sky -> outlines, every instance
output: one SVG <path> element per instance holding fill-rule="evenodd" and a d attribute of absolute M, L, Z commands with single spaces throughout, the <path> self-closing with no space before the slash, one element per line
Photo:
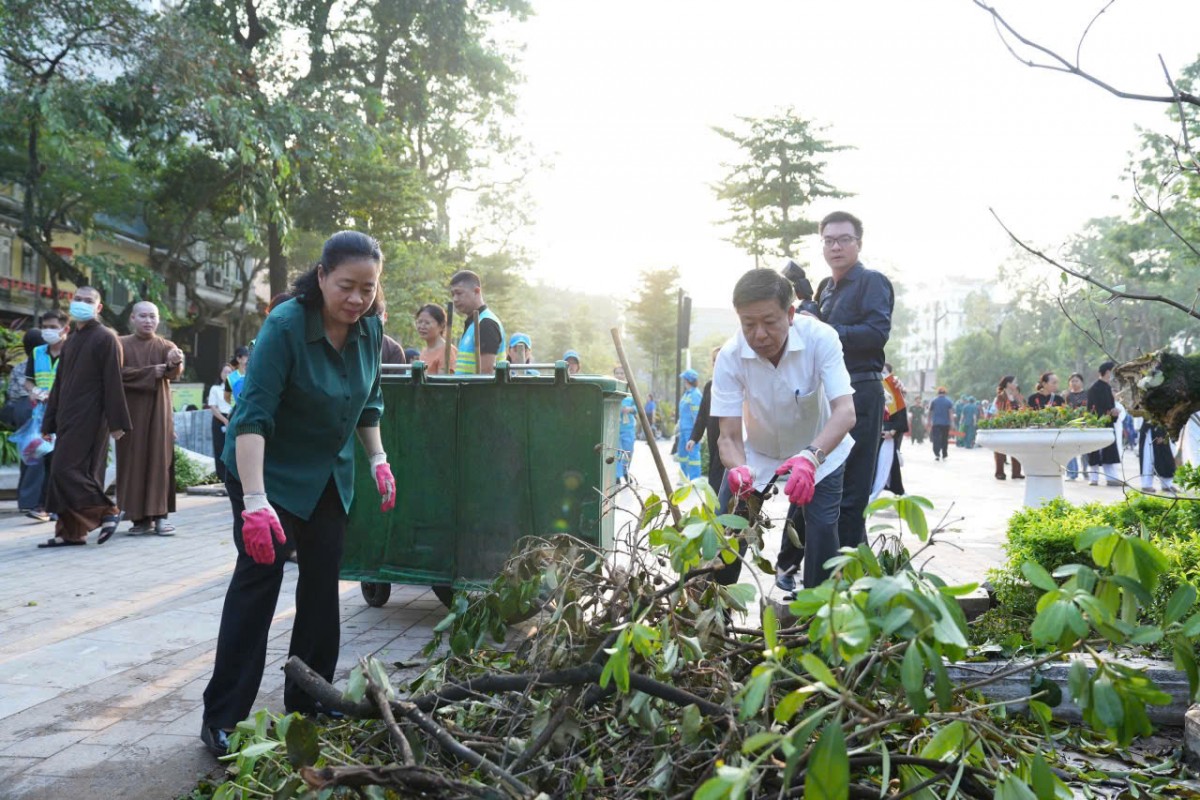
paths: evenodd
<path fill-rule="evenodd" d="M 969 0 L 821 0 L 710 2 L 702 0 L 535 0 L 535 16 L 513 27 L 508 35 L 522 47 L 518 130 L 551 168 L 535 173 L 530 184 L 536 223 L 523 237 L 533 256 L 529 278 L 583 290 L 630 296 L 642 270 L 677 265 L 685 288 L 698 306 L 725 306 L 736 277 L 753 266 L 752 258 L 723 240 L 730 232 L 715 224 L 728 214 L 711 189 L 738 152 L 710 128 L 736 126 L 738 116 L 766 116 L 788 107 L 828 128 L 827 138 L 857 149 L 830 154 L 827 178 L 856 197 L 813 204 L 807 215 L 814 220 L 841 206 L 864 220 L 863 260 L 918 292 L 936 291 L 948 276 L 992 276 L 1010 252 L 1009 240 L 988 211 L 991 206 L 1015 232 L 1036 243 L 1056 248 L 1093 217 L 1125 212 L 1131 190 L 1122 179 L 1138 141 L 1137 125 L 1169 132 L 1165 106 L 1118 99 L 1076 77 L 1024 67 L 1004 48 L 988 14 Z M 1082 66 L 1122 89 L 1165 94 L 1160 53 L 1174 73 L 1200 56 L 1200 3 L 1195 0 L 1117 0 L 1097 21 L 1082 47 Z M 1083 29 L 1104 3 L 1090 0 L 994 0 L 997 9 L 1027 36 L 1071 56 Z M 826 269 L 814 236 L 802 252 L 820 277 Z"/>

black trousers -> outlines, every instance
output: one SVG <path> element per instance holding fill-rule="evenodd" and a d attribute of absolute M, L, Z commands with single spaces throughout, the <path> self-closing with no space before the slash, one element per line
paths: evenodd
<path fill-rule="evenodd" d="M 877 379 L 853 381 L 856 422 L 851 432 L 855 444 L 845 464 L 838 528 L 840 547 L 855 547 L 866 540 L 864 512 L 869 500 L 874 481 L 883 421 L 884 399 L 882 381 Z"/>
<path fill-rule="evenodd" d="M 228 729 L 249 716 L 260 685 L 265 663 L 269 631 L 281 585 L 287 547 L 277 543 L 275 563 L 261 566 L 245 553 L 242 537 L 243 486 L 231 476 L 225 481 L 234 519 L 234 540 L 239 554 L 223 607 L 213 674 L 204 692 L 204 725 Z M 330 479 L 309 521 L 274 506 L 290 543 L 296 546 L 299 572 L 296 594 L 296 610 L 289 650 L 326 679 L 332 682 L 338 659 L 340 635 L 339 571 L 347 519 L 335 483 Z M 286 711 L 312 711 L 315 701 L 287 679 L 284 694 Z"/>
<path fill-rule="evenodd" d="M 217 477 L 220 482 L 224 483 L 226 479 L 226 468 L 222 458 L 226 436 L 223 426 L 217 418 L 213 417 L 211 421 L 211 432 L 214 460 L 214 469 Z"/>
<path fill-rule="evenodd" d="M 931 439 L 933 450 L 935 457 L 947 457 L 947 453 L 950 425 L 933 425 L 931 429 Z"/>

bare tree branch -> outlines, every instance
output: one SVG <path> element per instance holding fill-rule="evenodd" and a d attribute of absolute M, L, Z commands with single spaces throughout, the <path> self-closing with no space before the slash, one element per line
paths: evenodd
<path fill-rule="evenodd" d="M 1111 287 L 1084 273 L 1066 266 L 1051 258 L 1041 251 L 1028 244 L 1015 235 L 1004 223 L 993 208 L 989 208 L 990 212 L 1014 243 L 1026 251 L 1067 274 L 1080 279 L 1109 293 L 1109 300 L 1122 299 L 1156 302 L 1171 306 L 1200 321 L 1200 312 L 1166 296 L 1131 293 L 1116 287 Z"/>
<path fill-rule="evenodd" d="M 998 29 L 1002 28 L 1023 45 L 1045 56 L 1054 63 L 1040 63 L 1030 58 L 1022 57 L 1001 33 L 1001 38 L 1006 47 L 1017 60 L 1029 67 L 1061 72 L 1077 76 L 1120 98 L 1161 103 L 1186 104 L 1200 107 L 1200 96 L 1176 90 L 1170 95 L 1152 95 L 1125 91 L 1117 88 L 1086 71 L 1049 48 L 1031 40 L 1020 33 L 992 6 L 984 0 L 973 0 L 976 5 L 991 15 Z"/>

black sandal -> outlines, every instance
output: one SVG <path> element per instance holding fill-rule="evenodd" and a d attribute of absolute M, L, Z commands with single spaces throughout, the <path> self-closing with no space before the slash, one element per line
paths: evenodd
<path fill-rule="evenodd" d="M 123 516 L 123 512 L 119 512 L 115 515 L 111 515 L 103 517 L 97 544 L 103 544 L 109 540 L 114 534 Z"/>
<path fill-rule="evenodd" d="M 66 540 L 60 537 L 56 536 L 49 539 L 45 542 L 37 545 L 37 547 L 42 549 L 72 546 L 79 546 L 86 545 L 87 541 L 80 541 Z"/>

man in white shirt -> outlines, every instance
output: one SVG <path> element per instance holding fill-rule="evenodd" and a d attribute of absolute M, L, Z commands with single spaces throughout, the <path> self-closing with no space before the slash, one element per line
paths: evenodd
<path fill-rule="evenodd" d="M 741 331 L 720 350 L 714 369 L 710 414 L 720 418 L 719 457 L 728 471 L 718 499 L 724 511 L 733 496 L 739 499 L 764 488 L 773 475 L 790 473 L 785 491 L 794 506 L 789 511 L 802 513 L 806 530 L 806 551 L 795 548 L 784 534 L 777 566 L 776 584 L 787 592 L 795 589 L 794 575 L 803 557 L 805 588 L 819 585 L 829 574 L 823 565 L 839 550 L 838 525 L 844 465 L 854 443 L 849 433 L 855 422 L 853 391 L 836 331 L 810 315 L 797 315 L 792 305 L 793 287 L 783 276 L 770 269 L 755 269 L 743 275 L 734 287 L 733 303 L 741 325 Z M 721 583 L 736 583 L 741 563 L 740 559 L 717 578 Z"/>

